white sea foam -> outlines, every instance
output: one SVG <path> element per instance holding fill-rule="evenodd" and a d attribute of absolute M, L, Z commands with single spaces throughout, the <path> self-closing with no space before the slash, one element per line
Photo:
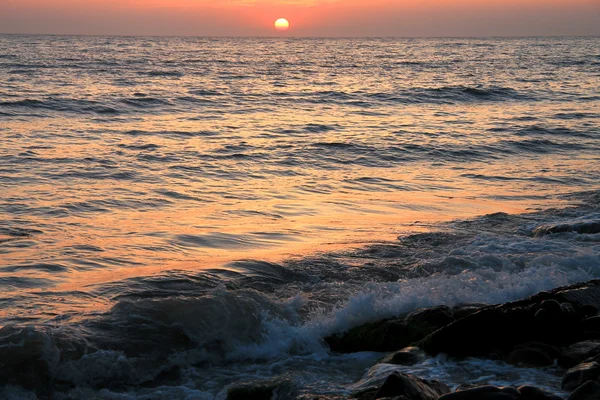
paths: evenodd
<path fill-rule="evenodd" d="M 564 394 L 560 389 L 560 382 L 556 379 L 560 369 L 555 367 L 539 368 L 520 368 L 499 361 L 473 358 L 462 360 L 454 360 L 442 355 L 413 366 L 406 366 L 387 364 L 377 364 L 370 368 L 360 380 L 351 386 L 353 391 L 358 392 L 378 387 L 383 383 L 389 374 L 396 371 L 413 374 L 422 378 L 439 380 L 447 384 L 453 389 L 462 384 L 489 384 L 499 386 L 511 386 L 516 387 L 534 382 L 537 386 L 556 394 Z"/>

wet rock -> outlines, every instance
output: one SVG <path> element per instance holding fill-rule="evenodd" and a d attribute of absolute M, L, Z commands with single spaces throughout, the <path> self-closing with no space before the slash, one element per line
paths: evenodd
<path fill-rule="evenodd" d="M 583 323 L 583 325 L 584 329 L 594 331 L 600 331 L 600 316 L 591 316 L 593 317 L 586 318 Z"/>
<path fill-rule="evenodd" d="M 566 368 L 570 368 L 574 366 L 599 355 L 600 355 L 600 342 L 596 341 L 581 341 L 583 342 L 578 342 L 562 349 L 558 362 L 561 367 Z"/>
<path fill-rule="evenodd" d="M 379 399 L 377 400 L 410 400 L 410 399 L 404 396 L 396 396 L 394 397 L 387 397 Z"/>
<path fill-rule="evenodd" d="M 302 396 L 295 398 L 298 400 L 348 400 L 347 396 L 337 395 L 315 395 L 317 396 L 311 395 L 307 395 L 309 396 Z"/>
<path fill-rule="evenodd" d="M 511 364 L 519 366 L 532 367 L 540 367 L 552 365 L 559 354 L 559 350 L 555 347 L 540 343 L 536 343 L 534 342 L 516 346 L 508 356 L 506 361 Z"/>
<path fill-rule="evenodd" d="M 425 360 L 428 358 L 427 354 L 418 347 L 407 347 L 386 357 L 379 362 L 384 363 L 410 366 L 416 364 Z"/>
<path fill-rule="evenodd" d="M 416 344 L 432 356 L 443 352 L 453 356 L 486 356 L 490 354 L 510 354 L 516 346 L 529 342 L 538 342 L 561 347 L 586 339 L 583 327 L 583 321 L 594 308 L 600 304 L 600 280 L 594 280 L 588 282 L 539 293 L 526 299 L 501 305 L 485 307 L 465 317 L 451 323 L 432 333 Z"/>
<path fill-rule="evenodd" d="M 486 308 L 459 320 L 433 333 L 417 344 L 429 354 L 436 355 L 443 352 L 453 356 L 484 356 L 494 352 L 503 353 L 508 351 L 518 344 L 535 340 L 535 336 L 530 331 L 531 317 L 523 308 L 514 308 L 507 311 L 498 306 L 493 308 Z"/>
<path fill-rule="evenodd" d="M 592 381 L 587 381 L 576 389 L 568 398 L 567 400 L 596 400 L 600 399 L 600 383 Z"/>
<path fill-rule="evenodd" d="M 518 400 L 562 400 L 562 398 L 536 387 L 526 385 L 518 388 L 518 390 L 521 396 Z"/>
<path fill-rule="evenodd" d="M 290 381 L 286 379 L 274 379 L 267 381 L 254 381 L 241 383 L 229 388 L 227 392 L 226 400 L 270 400 L 274 398 L 295 398 L 296 394 L 295 389 Z"/>
<path fill-rule="evenodd" d="M 395 396 L 393 397 L 386 397 L 378 399 L 376 400 L 410 400 L 410 399 L 404 396 Z M 370 397 L 360 397 L 359 400 L 375 400 L 375 392 L 369 394 Z"/>
<path fill-rule="evenodd" d="M 227 396 L 227 400 L 247 399 L 264 400 L 271 400 L 274 394 L 275 387 L 268 385 L 251 385 L 247 384 L 237 386 L 228 390 Z"/>
<path fill-rule="evenodd" d="M 511 352 L 508 357 L 507 362 L 514 365 L 518 366 L 527 367 L 541 367 L 551 365 L 553 361 L 546 353 L 536 348 L 519 347 Z"/>
<path fill-rule="evenodd" d="M 542 301 L 540 305 L 542 309 L 543 309 L 547 310 L 550 314 L 551 315 L 558 315 L 562 313 L 563 309 L 558 301 L 554 299 L 549 299 L 551 300 L 546 300 Z M 567 304 L 572 308 L 571 304 L 565 303 L 566 304 Z"/>
<path fill-rule="evenodd" d="M 544 293 L 550 293 L 551 296 L 555 296 L 560 301 L 570 303 L 577 312 L 582 311 L 587 318 L 596 315 L 598 312 L 598 308 L 600 305 L 600 280 L 592 280 L 590 281 L 581 283 L 553 290 L 549 292 L 541 292 Z"/>
<path fill-rule="evenodd" d="M 452 312 L 454 319 L 460 319 L 469 315 L 484 307 L 489 305 L 482 303 L 466 303 L 464 304 L 460 304 L 452 308 Z"/>
<path fill-rule="evenodd" d="M 351 329 L 345 333 L 333 335 L 325 338 L 325 341 L 333 351 L 347 353 L 365 351 L 376 351 L 380 352 L 393 351 L 407 346 L 411 344 L 409 331 L 402 318 L 395 318 L 362 325 Z"/>
<path fill-rule="evenodd" d="M 596 382 L 600 376 L 600 365 L 596 362 L 591 362 L 587 363 L 582 363 L 568 370 L 563 377 L 562 384 L 562 389 L 571 391 L 575 389 L 587 381 L 591 380 Z"/>
<path fill-rule="evenodd" d="M 449 387 L 443 383 L 435 380 L 427 380 L 408 374 L 395 372 L 390 375 L 379 389 L 375 395 L 374 399 L 382 399 L 388 397 L 403 397 L 409 400 L 436 400 L 441 396 L 450 391 Z"/>
<path fill-rule="evenodd" d="M 412 312 L 407 315 L 405 321 L 408 326 L 422 327 L 429 329 L 437 329 L 450 323 L 454 320 L 450 308 L 446 306 L 439 306 L 427 308 L 419 309 Z"/>
<path fill-rule="evenodd" d="M 460 384 L 455 390 L 455 392 L 465 391 L 466 390 L 478 388 L 483 386 L 481 384 L 467 383 L 462 383 L 464 384 Z"/>
<path fill-rule="evenodd" d="M 354 396 L 359 400 L 374 400 L 377 392 L 377 390 L 371 390 L 366 392 L 360 393 L 361 394 Z"/>
<path fill-rule="evenodd" d="M 582 324 L 582 328 L 586 337 L 591 339 L 600 340 L 600 316 L 596 315 L 585 319 Z"/>
<path fill-rule="evenodd" d="M 460 390 L 440 397 L 439 400 L 520 400 L 521 394 L 517 389 L 510 387 L 482 386 L 479 387 L 471 388 L 464 390 Z"/>
<path fill-rule="evenodd" d="M 561 308 L 562 312 L 567 313 L 576 313 L 576 312 L 575 308 L 569 303 L 565 302 L 563 303 L 561 303 Z"/>
<path fill-rule="evenodd" d="M 405 317 L 399 317 L 362 325 L 351 329 L 344 333 L 330 336 L 325 339 L 331 350 L 344 353 L 364 351 L 376 351 L 383 352 L 396 350 L 406 347 L 419 340 L 443 326 L 453 321 L 452 313 L 448 307 L 443 306 L 416 310 Z"/>
<path fill-rule="evenodd" d="M 600 233 L 600 221 L 586 221 L 584 222 L 578 222 L 567 224 L 548 225 L 544 225 L 534 229 L 532 233 L 534 237 L 539 237 L 544 236 L 549 234 L 570 232 L 574 232 L 582 234 L 595 234 Z"/>

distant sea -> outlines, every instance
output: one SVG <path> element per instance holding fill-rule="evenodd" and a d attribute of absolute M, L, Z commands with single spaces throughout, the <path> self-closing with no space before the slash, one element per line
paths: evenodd
<path fill-rule="evenodd" d="M 381 353 L 332 354 L 323 342 L 325 336 L 370 321 L 427 306 L 467 302 L 498 303 L 522 298 L 541 290 L 600 277 L 600 237 L 573 232 L 536 238 L 531 232 L 543 224 L 572 224 L 600 218 L 600 38 L 422 39 L 299 39 L 34 36 L 0 35 L 0 398 L 105 399 L 223 399 L 229 386 L 250 380 L 280 380 L 280 398 L 347 397 L 385 372 L 366 373 Z M 560 394 L 560 383 L 552 371 L 519 369 L 491 361 L 437 359 L 405 370 L 453 384 L 468 381 L 501 384 L 532 383 Z"/>

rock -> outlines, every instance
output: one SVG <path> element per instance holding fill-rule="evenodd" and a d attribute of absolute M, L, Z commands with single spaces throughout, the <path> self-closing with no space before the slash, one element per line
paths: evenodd
<path fill-rule="evenodd" d="M 500 353 L 508 351 L 518 344 L 535 340 L 534 335 L 527 327 L 532 319 L 525 309 L 518 308 L 510 309 L 508 313 L 499 306 L 491 308 L 485 308 L 459 320 L 433 333 L 417 344 L 429 354 L 436 355 L 443 352 L 453 356 L 484 356 L 501 349 Z"/>
<path fill-rule="evenodd" d="M 418 326 L 430 329 L 438 329 L 450 323 L 454 320 L 450 308 L 446 306 L 439 306 L 435 307 L 425 308 L 416 310 L 408 314 L 405 320 L 406 324 L 410 326 Z"/>
<path fill-rule="evenodd" d="M 379 399 L 377 400 L 411 400 L 404 396 L 396 396 L 394 397 L 387 397 Z"/>
<path fill-rule="evenodd" d="M 380 363 L 395 364 L 400 365 L 404 365 L 408 366 L 416 364 L 425 360 L 428 358 L 427 354 L 417 347 L 407 347 L 386 357 L 380 361 Z"/>
<path fill-rule="evenodd" d="M 404 396 L 396 396 L 394 397 L 388 397 L 377 399 L 380 400 L 410 400 L 410 399 Z"/>
<path fill-rule="evenodd" d="M 480 386 L 481 387 L 471 388 L 454 392 L 440 397 L 439 400 L 519 400 L 521 395 L 517 389 L 510 387 Z"/>
<path fill-rule="evenodd" d="M 540 237 L 545 235 L 557 233 L 572 232 L 576 232 L 582 234 L 593 234 L 600 233 L 600 221 L 586 221 L 584 222 L 577 222 L 564 224 L 552 225 L 544 225 L 534 229 L 532 233 L 534 237 Z"/>
<path fill-rule="evenodd" d="M 600 316 L 591 316 L 593 317 L 586 318 L 583 323 L 583 325 L 584 329 L 594 331 L 600 331 Z"/>
<path fill-rule="evenodd" d="M 600 365 L 596 362 L 591 362 L 587 363 L 582 363 L 568 370 L 563 377 L 562 382 L 562 389 L 572 391 L 587 381 L 591 380 L 596 381 L 600 376 Z"/>
<path fill-rule="evenodd" d="M 534 317 L 537 321 L 544 323 L 550 322 L 552 318 L 551 314 L 548 310 L 541 308 L 535 312 Z"/>
<path fill-rule="evenodd" d="M 488 306 L 487 304 L 481 303 L 467 303 L 463 304 L 459 304 L 451 309 L 454 319 L 460 319 L 469 315 L 475 312 L 481 308 Z"/>
<path fill-rule="evenodd" d="M 274 398 L 295 398 L 296 392 L 290 381 L 285 379 L 273 379 L 275 380 L 263 381 L 254 381 L 237 384 L 228 389 L 226 400 L 270 400 Z"/>
<path fill-rule="evenodd" d="M 576 389 L 568 398 L 567 400 L 596 400 L 600 399 L 600 383 L 592 381 L 587 381 Z"/>
<path fill-rule="evenodd" d="M 594 341 L 581 341 L 562 349 L 558 362 L 559 365 L 564 368 L 570 368 L 574 366 L 599 355 L 600 355 L 600 342 Z"/>
<path fill-rule="evenodd" d="M 387 378 L 376 394 L 374 398 L 379 399 L 390 397 L 402 396 L 409 400 L 436 400 L 441 396 L 450 391 L 449 387 L 443 383 L 433 380 L 427 380 L 408 374 L 394 372 Z"/>
<path fill-rule="evenodd" d="M 562 400 L 562 398 L 547 392 L 539 388 L 531 386 L 526 385 L 518 388 L 518 390 L 521 395 L 520 400 Z"/>
<path fill-rule="evenodd" d="M 373 351 L 384 352 L 398 350 L 411 344 L 407 327 L 404 322 L 403 318 L 395 318 L 362 325 L 351 329 L 345 333 L 333 335 L 324 339 L 332 351 L 344 353 L 348 353 L 364 351 Z"/>
<path fill-rule="evenodd" d="M 563 313 L 563 309 L 558 301 L 553 299 L 549 299 L 551 300 L 545 300 L 541 302 L 541 308 L 547 310 L 551 315 L 555 315 Z M 564 303 L 567 304 L 574 310 L 574 308 L 568 303 Z"/>
<path fill-rule="evenodd" d="M 464 384 L 460 384 L 455 390 L 455 392 L 458 392 L 473 389 L 478 388 L 483 386 L 481 384 L 469 383 L 462 383 Z"/>
<path fill-rule="evenodd" d="M 553 361 L 547 354 L 540 350 L 535 348 L 519 347 L 512 351 L 509 355 L 507 361 L 509 363 L 517 366 L 528 367 L 541 367 L 551 365 Z"/>
<path fill-rule="evenodd" d="M 448 307 L 443 306 L 415 310 L 405 317 L 399 317 L 361 325 L 341 334 L 337 334 L 327 337 L 325 341 L 333 351 L 345 353 L 368 351 L 388 352 L 400 349 L 410 345 L 445 325 L 453 321 L 452 313 Z"/>
<path fill-rule="evenodd" d="M 597 316 L 598 314 L 598 310 L 597 306 L 591 305 L 585 305 L 584 310 L 585 308 L 585 315 L 586 317 L 590 317 Z"/>
<path fill-rule="evenodd" d="M 534 367 L 540 367 L 552 365 L 559 354 L 558 348 L 540 343 L 534 342 L 516 346 L 508 356 L 506 361 L 511 364 L 519 366 Z"/>
<path fill-rule="evenodd" d="M 575 308 L 569 303 L 565 302 L 563 303 L 561 303 L 561 308 L 562 312 L 569 313 L 574 313 L 576 312 Z"/>
<path fill-rule="evenodd" d="M 592 339 L 600 340 L 600 316 L 596 315 L 585 319 L 582 324 L 582 328 L 586 337 Z"/>
<path fill-rule="evenodd" d="M 271 400 L 273 396 L 276 388 L 267 384 L 263 385 L 252 385 L 248 384 L 244 385 L 242 384 L 229 389 L 227 393 L 227 400 L 247 399 L 260 400 Z"/>
<path fill-rule="evenodd" d="M 562 288 L 560 288 L 547 292 L 556 297 L 559 301 L 569 303 L 574 307 L 576 311 L 583 310 L 587 318 L 597 314 L 600 303 L 600 280 L 592 280 L 590 281 L 576 284 Z"/>
<path fill-rule="evenodd" d="M 363 392 L 355 396 L 358 400 L 374 400 L 377 392 L 377 390 L 370 390 L 372 391 Z"/>
<path fill-rule="evenodd" d="M 490 354 L 509 354 L 518 345 L 530 342 L 539 342 L 555 346 L 566 346 L 585 339 L 585 333 L 583 329 L 583 321 L 600 303 L 600 280 L 594 280 L 540 293 L 523 300 L 494 306 L 486 307 L 453 322 L 432 333 L 416 344 L 432 356 L 442 353 L 460 357 L 475 356 L 486 356 Z"/>

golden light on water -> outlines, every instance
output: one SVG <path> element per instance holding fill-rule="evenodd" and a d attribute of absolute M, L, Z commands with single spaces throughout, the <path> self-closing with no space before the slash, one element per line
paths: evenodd
<path fill-rule="evenodd" d="M 274 24 L 275 28 L 279 31 L 287 31 L 289 28 L 290 24 L 288 20 L 284 18 L 280 18 L 276 20 Z"/>
<path fill-rule="evenodd" d="M 564 112 L 565 103 L 544 100 L 544 94 L 528 93 L 531 87 L 501 73 L 499 87 L 478 86 L 460 72 L 437 77 L 446 60 L 427 42 L 387 41 L 358 48 L 351 41 L 277 40 L 196 39 L 68 38 L 50 54 L 30 52 L 26 38 L 5 38 L 21 43 L 16 59 L 34 57 L 38 65 L 56 65 L 57 72 L 41 80 L 40 99 L 26 100 L 32 84 L 17 77 L 9 84 L 19 86 L 24 99 L 0 104 L 2 145 L 0 149 L 0 277 L 4 298 L 24 299 L 19 305 L 0 309 L 1 318 L 42 318 L 103 312 L 115 304 L 110 298 L 78 297 L 55 300 L 64 293 L 80 293 L 148 276 L 169 281 L 172 272 L 222 269 L 239 260 L 259 260 L 283 265 L 289 257 L 302 259 L 316 253 L 337 254 L 372 243 L 395 242 L 400 233 L 430 231 L 441 221 L 499 212 L 514 214 L 549 206 L 560 207 L 565 199 L 552 197 L 556 191 L 575 190 L 582 181 L 572 178 L 580 171 L 594 171 L 597 153 L 581 149 L 594 139 L 586 133 L 597 106 L 593 101 L 577 105 L 577 115 Z M 74 50 L 83 61 L 90 45 L 105 65 L 100 71 L 95 57 L 84 75 L 72 74 L 71 56 Z M 597 89 L 583 70 L 568 79 L 586 94 Z M 153 62 L 111 64 L 116 49 L 133 46 L 125 58 L 145 59 Z M 478 60 L 493 60 L 484 40 L 468 44 Z M 527 45 L 525 40 L 494 43 L 508 54 Z M 289 28 L 289 20 L 266 20 L 266 29 Z M 587 39 L 569 58 L 587 58 Z M 550 50 L 540 47 L 531 57 L 532 66 Z M 294 14 L 294 33 L 305 25 L 302 15 Z M 567 144 L 580 133 L 582 144 L 571 152 Z M 482 63 L 465 58 L 461 68 L 466 71 Z M 529 83 L 546 69 L 523 72 Z M 55 39 L 39 39 L 42 49 Z M 522 120 L 527 115 L 538 115 L 539 121 Z M 157 46 L 154 53 L 145 52 L 148 45 Z M 202 54 L 202 58 L 188 60 L 190 54 Z M 541 101 L 520 101 L 538 95 Z M 26 295 L 36 296 L 35 308 Z M 61 93 L 58 99 L 42 93 Z M 440 42 L 451 47 L 455 39 Z M 447 54 L 461 54 L 452 47 Z M 513 157 L 507 164 L 504 152 Z M 415 67 L 413 59 L 424 60 Z"/>

